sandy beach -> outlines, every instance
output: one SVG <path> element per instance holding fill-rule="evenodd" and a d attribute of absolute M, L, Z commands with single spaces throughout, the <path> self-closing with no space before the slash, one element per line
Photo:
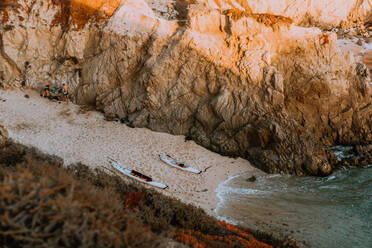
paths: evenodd
<path fill-rule="evenodd" d="M 64 159 L 65 165 L 81 162 L 93 168 L 108 165 L 103 155 L 108 155 L 119 161 L 123 166 L 137 170 L 153 177 L 153 179 L 167 184 L 169 188 L 165 190 L 158 190 L 165 194 L 179 199 L 187 203 L 191 203 L 204 209 L 210 214 L 214 214 L 214 210 L 218 202 L 215 190 L 219 184 L 234 174 L 245 172 L 252 174 L 261 174 L 262 172 L 252 166 L 248 161 L 241 159 L 228 158 L 212 152 L 190 141 L 185 142 L 184 136 L 175 136 L 163 133 L 154 132 L 147 129 L 128 127 L 120 122 L 106 121 L 102 113 L 94 111 L 87 111 L 78 106 L 71 103 L 60 102 L 53 102 L 40 97 L 35 91 L 29 90 L 24 91 L 16 90 L 0 90 L 0 121 L 8 130 L 11 138 L 20 143 L 38 148 L 45 153 L 58 156 Z M 158 154 L 168 154 L 202 171 L 207 170 L 199 175 L 185 172 L 169 166 L 159 160 Z M 25 98 L 25 94 L 29 94 L 29 98 Z M 123 180 L 133 180 L 124 177 Z"/>

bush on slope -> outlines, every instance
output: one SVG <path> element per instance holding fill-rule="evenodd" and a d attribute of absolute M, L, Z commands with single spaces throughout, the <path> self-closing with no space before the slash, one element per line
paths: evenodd
<path fill-rule="evenodd" d="M 220 222 L 205 214 L 203 210 L 181 202 L 136 184 L 130 184 L 123 181 L 120 177 L 109 175 L 99 170 L 92 171 L 86 166 L 80 164 L 66 168 L 62 166 L 62 159 L 45 155 L 33 149 L 8 141 L 0 149 L 0 243 L 5 246 L 12 247 L 117 247 L 167 247 L 171 241 L 181 247 L 183 243 L 191 247 L 273 247 L 257 240 L 264 241 L 278 247 L 296 247 L 294 242 L 276 240 L 269 235 L 236 227 Z"/>

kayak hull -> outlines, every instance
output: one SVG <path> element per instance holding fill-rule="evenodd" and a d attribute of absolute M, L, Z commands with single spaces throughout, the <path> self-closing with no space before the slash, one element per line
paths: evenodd
<path fill-rule="evenodd" d="M 131 174 L 132 172 L 132 170 L 130 170 L 124 167 L 118 163 L 114 161 L 109 161 L 109 162 L 111 166 L 112 167 L 121 173 L 131 178 L 141 182 L 144 183 L 163 189 L 167 188 L 168 186 L 162 183 L 155 181 L 151 180 L 151 181 L 142 180 L 144 179 L 135 176 Z"/>
<path fill-rule="evenodd" d="M 165 163 L 171 166 L 181 170 L 190 172 L 198 174 L 202 173 L 201 172 L 200 170 L 194 168 L 180 162 L 170 158 L 166 156 L 160 155 L 159 154 L 159 158 Z M 183 164 L 184 167 L 182 167 L 176 164 Z"/>

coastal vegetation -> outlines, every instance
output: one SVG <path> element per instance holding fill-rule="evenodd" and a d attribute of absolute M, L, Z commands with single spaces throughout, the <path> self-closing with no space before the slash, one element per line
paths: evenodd
<path fill-rule="evenodd" d="M 280 240 L 262 232 L 245 229 L 225 223 L 207 215 L 203 210 L 163 195 L 151 189 L 145 188 L 137 184 L 124 182 L 119 176 L 110 175 L 99 169 L 93 171 L 81 163 L 64 168 L 62 159 L 42 154 L 38 150 L 17 144 L 6 138 L 0 148 L 0 243 L 8 247 L 60 246 L 72 247 L 166 247 L 168 243 L 183 244 L 193 247 L 297 247 L 296 241 L 290 239 Z"/>

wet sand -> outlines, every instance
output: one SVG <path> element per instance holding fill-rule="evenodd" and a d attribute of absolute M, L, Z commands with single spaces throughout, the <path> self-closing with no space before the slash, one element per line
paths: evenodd
<path fill-rule="evenodd" d="M 106 121 L 101 113 L 94 111 L 86 111 L 79 106 L 72 104 L 53 102 L 40 97 L 35 91 L 27 90 L 23 92 L 19 90 L 0 90 L 0 121 L 8 130 L 11 138 L 20 143 L 38 148 L 45 153 L 58 156 L 64 159 L 65 165 L 81 162 L 93 168 L 108 165 L 103 155 L 108 155 L 116 159 L 125 167 L 137 170 L 153 177 L 153 179 L 167 184 L 169 188 L 165 190 L 158 190 L 168 195 L 177 198 L 187 203 L 191 203 L 204 209 L 211 215 L 218 202 L 215 190 L 219 184 L 234 174 L 246 172 L 251 173 L 259 172 L 247 160 L 228 158 L 212 152 L 190 141 L 185 142 L 184 136 L 175 136 L 164 133 L 160 133 L 141 128 L 131 128 L 119 122 Z M 169 166 L 159 160 L 158 154 L 168 154 L 200 170 L 206 171 L 199 175 L 185 172 Z M 25 98 L 24 94 L 28 94 L 31 98 Z M 123 177 L 123 179 L 136 182 L 131 179 Z"/>

